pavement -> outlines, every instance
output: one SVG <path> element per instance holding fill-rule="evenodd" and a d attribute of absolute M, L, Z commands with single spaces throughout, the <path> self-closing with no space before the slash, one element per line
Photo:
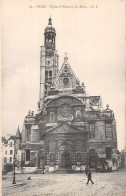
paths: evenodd
<path fill-rule="evenodd" d="M 2 196 L 56 196 L 126 196 L 126 175 L 125 171 L 114 171 L 116 172 L 106 173 L 100 173 L 92 172 L 92 179 L 94 182 L 94 184 L 89 183 L 88 185 L 86 184 L 87 180 L 85 173 L 67 174 L 16 174 L 16 184 L 14 185 L 12 184 L 13 178 L 12 174 L 7 175 L 3 176 L 2 185 Z M 31 176 L 31 180 L 27 180 L 27 179 L 30 175 Z"/>

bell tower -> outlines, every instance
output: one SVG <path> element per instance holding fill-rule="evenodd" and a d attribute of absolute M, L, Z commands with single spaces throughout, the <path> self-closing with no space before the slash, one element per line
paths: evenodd
<path fill-rule="evenodd" d="M 48 93 L 48 92 L 50 88 L 53 84 L 57 75 L 59 66 L 58 59 L 59 56 L 58 55 L 56 49 L 56 31 L 54 27 L 52 25 L 52 20 L 50 16 L 48 23 L 48 25 L 45 29 L 44 34 L 44 38 L 45 54 L 45 94 L 47 97 Z"/>
<path fill-rule="evenodd" d="M 45 28 L 44 33 L 44 46 L 41 46 L 40 57 L 40 96 L 39 105 L 39 109 L 42 110 L 44 106 L 44 99 L 47 95 L 48 97 L 48 92 L 53 85 L 56 77 L 59 70 L 59 61 L 58 59 L 59 57 L 56 50 L 56 31 L 54 27 L 52 25 L 52 20 L 50 16 L 48 23 L 48 26 Z"/>
<path fill-rule="evenodd" d="M 46 55 L 50 57 L 53 56 L 54 56 L 55 46 L 56 37 L 56 33 L 55 29 L 52 25 L 52 20 L 53 19 L 49 18 L 48 26 L 45 28 L 44 37 L 44 45 L 46 49 Z"/>

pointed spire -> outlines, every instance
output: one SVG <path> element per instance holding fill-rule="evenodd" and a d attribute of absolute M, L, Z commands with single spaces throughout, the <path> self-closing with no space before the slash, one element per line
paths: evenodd
<path fill-rule="evenodd" d="M 16 134 L 16 137 L 20 137 L 20 133 L 19 124 L 18 126 Z"/>
<path fill-rule="evenodd" d="M 68 58 L 67 53 L 63 53 L 65 54 L 64 60 L 68 60 Z"/>
<path fill-rule="evenodd" d="M 51 15 L 49 19 L 48 25 L 52 25 L 52 22 Z"/>

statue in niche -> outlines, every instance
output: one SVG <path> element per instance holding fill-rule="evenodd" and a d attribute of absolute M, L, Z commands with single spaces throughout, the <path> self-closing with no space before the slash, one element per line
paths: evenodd
<path fill-rule="evenodd" d="M 50 112 L 49 122 L 51 122 L 49 123 L 55 122 L 55 116 L 54 112 Z"/>
<path fill-rule="evenodd" d="M 81 120 L 81 112 L 82 111 L 78 110 L 76 112 L 76 118 L 77 120 Z"/>

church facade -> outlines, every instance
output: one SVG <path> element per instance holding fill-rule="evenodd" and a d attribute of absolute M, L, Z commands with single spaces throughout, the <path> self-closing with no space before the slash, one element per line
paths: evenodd
<path fill-rule="evenodd" d="M 66 55 L 63 63 L 59 71 L 59 57 L 56 48 L 56 31 L 52 24 L 52 19 L 49 18 L 48 26 L 45 28 L 44 35 L 44 46 L 41 46 L 40 55 L 40 90 L 38 106 L 38 113 L 35 115 L 33 111 L 29 111 L 28 115 L 25 117 L 22 132 L 22 153 L 23 151 L 22 160 L 24 161 L 24 165 L 34 166 L 41 168 L 44 166 L 56 169 L 70 169 L 78 167 L 87 166 L 94 169 L 101 161 L 105 160 L 116 161 L 117 142 L 115 117 L 113 112 L 107 104 L 106 109 L 102 109 L 100 96 L 87 96 L 86 93 L 84 83 L 80 84 L 80 83 L 73 72 L 68 62 L 68 58 Z"/>

